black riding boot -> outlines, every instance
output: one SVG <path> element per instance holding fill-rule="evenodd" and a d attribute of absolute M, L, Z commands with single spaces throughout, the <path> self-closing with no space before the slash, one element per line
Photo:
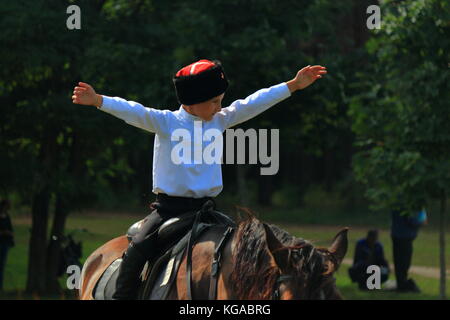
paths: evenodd
<path fill-rule="evenodd" d="M 119 268 L 119 272 L 116 284 L 116 290 L 113 295 L 113 299 L 118 300 L 132 300 L 137 298 L 137 292 L 139 287 L 140 281 L 140 275 L 145 264 L 147 260 L 146 257 L 141 254 L 132 243 L 131 243 L 124 254 L 123 253 L 122 261 Z"/>

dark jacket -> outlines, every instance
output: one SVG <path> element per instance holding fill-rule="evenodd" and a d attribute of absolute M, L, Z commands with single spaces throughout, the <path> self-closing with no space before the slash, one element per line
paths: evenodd
<path fill-rule="evenodd" d="M 364 268 L 370 265 L 375 265 L 388 267 L 388 264 L 384 256 L 384 252 L 383 247 L 381 243 L 377 241 L 373 248 L 369 247 L 367 240 L 365 238 L 359 240 L 356 245 L 354 260 L 353 265 L 356 267 L 362 267 Z"/>
<path fill-rule="evenodd" d="M 413 215 L 401 215 L 401 211 L 394 211 L 391 213 L 392 217 L 391 231 L 391 235 L 393 238 L 408 239 L 415 239 L 417 236 L 419 228 L 423 225 L 426 220 L 426 214 L 425 209 Z"/>
<path fill-rule="evenodd" d="M 13 232 L 13 228 L 11 222 L 9 214 L 4 217 L 0 216 L 0 231 L 10 231 L 11 233 Z M 0 233 L 0 243 L 4 243 L 8 244 L 12 246 L 14 245 L 14 239 L 12 235 L 1 235 Z"/>

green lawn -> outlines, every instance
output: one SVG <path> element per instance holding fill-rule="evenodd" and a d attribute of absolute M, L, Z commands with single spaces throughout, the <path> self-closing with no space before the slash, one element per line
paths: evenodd
<path fill-rule="evenodd" d="M 143 217 L 138 215 L 86 213 L 87 214 L 72 214 L 67 221 L 67 232 L 85 228 L 85 232 L 77 232 L 74 237 L 83 242 L 83 262 L 91 252 L 107 241 L 125 232 L 130 225 Z M 27 258 L 30 224 L 30 219 L 26 217 L 12 217 L 16 234 L 16 245 L 9 253 L 5 276 L 5 291 L 0 297 L 13 299 L 20 298 L 30 299 L 37 298 L 24 295 L 23 290 L 26 283 Z M 368 292 L 362 292 L 358 290 L 356 285 L 351 282 L 348 276 L 348 265 L 343 264 L 340 270 L 336 273 L 337 285 L 346 299 L 438 299 L 439 285 L 438 279 L 429 278 L 412 274 L 418 285 L 423 291 L 419 294 L 399 294 L 382 290 L 376 290 Z M 318 246 L 328 246 L 335 234 L 344 226 L 349 226 L 349 249 L 346 258 L 353 258 L 353 253 L 355 242 L 366 234 L 368 227 L 354 226 L 346 224 L 337 224 L 336 226 L 308 225 L 281 224 L 277 223 L 281 227 L 286 229 L 293 235 L 313 241 Z M 438 267 L 439 263 L 438 254 L 438 235 L 436 231 L 430 228 L 424 228 L 414 243 L 414 251 L 413 264 L 419 266 Z M 386 256 L 388 261 L 392 261 L 392 248 L 388 230 L 380 229 L 380 239 L 385 247 Z M 43 297 L 49 299 L 72 298 L 71 293 L 67 291 L 63 296 L 55 297 Z M 447 235 L 447 248 L 450 248 L 450 235 Z M 447 255 L 447 266 L 450 266 L 450 256 Z M 61 285 L 65 285 L 65 279 L 61 279 Z M 447 294 L 450 297 L 450 289 Z M 390 279 L 394 278 L 392 274 Z"/>
<path fill-rule="evenodd" d="M 363 291 L 359 290 L 356 284 L 352 283 L 348 275 L 349 265 L 343 265 L 336 274 L 336 282 L 339 289 L 344 298 L 350 300 L 427 300 L 432 299 L 436 300 L 439 299 L 439 280 L 427 278 L 416 275 L 411 275 L 421 290 L 421 293 L 397 293 L 382 289 L 380 290 Z M 450 292 L 447 284 L 447 299 L 448 299 Z M 391 274 L 390 279 L 395 278 Z"/>

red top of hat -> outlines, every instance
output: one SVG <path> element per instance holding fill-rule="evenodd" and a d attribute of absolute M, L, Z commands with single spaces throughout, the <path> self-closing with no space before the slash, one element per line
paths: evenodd
<path fill-rule="evenodd" d="M 195 75 L 207 70 L 215 66 L 215 65 L 212 61 L 204 59 L 202 59 L 187 66 L 179 70 L 176 74 L 177 77 L 182 76 L 186 76 Z"/>

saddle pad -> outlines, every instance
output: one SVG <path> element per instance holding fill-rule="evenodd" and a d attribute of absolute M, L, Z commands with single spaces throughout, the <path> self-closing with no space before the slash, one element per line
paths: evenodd
<path fill-rule="evenodd" d="M 95 300 L 112 300 L 112 297 L 115 291 L 116 283 L 119 267 L 122 261 L 122 257 L 112 262 L 105 271 L 100 278 L 95 287 L 94 291 L 93 296 Z"/>
<path fill-rule="evenodd" d="M 184 255 L 184 250 L 175 255 L 171 255 L 169 261 L 162 266 L 159 270 L 157 277 L 154 281 L 151 290 L 149 300 L 165 300 L 168 295 L 175 276 L 177 272 L 181 262 Z"/>

